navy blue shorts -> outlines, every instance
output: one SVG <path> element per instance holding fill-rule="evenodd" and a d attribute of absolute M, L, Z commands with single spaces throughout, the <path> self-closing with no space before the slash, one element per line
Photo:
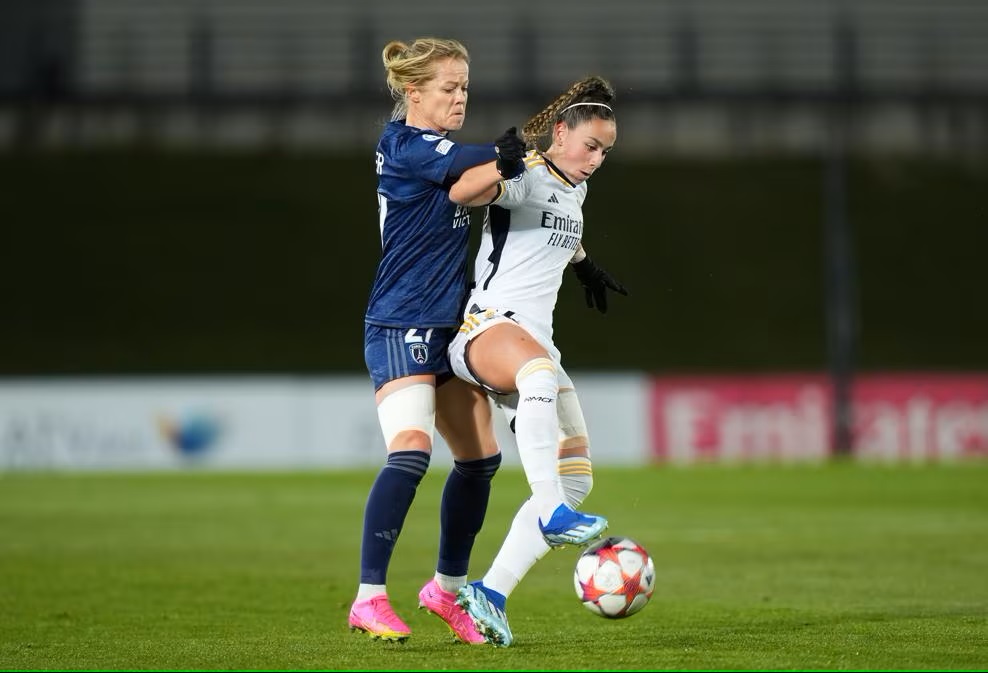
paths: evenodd
<path fill-rule="evenodd" d="M 448 353 L 449 344 L 457 328 L 391 328 L 365 323 L 365 362 L 376 390 L 389 381 L 410 375 L 433 374 L 441 382 L 451 375 Z"/>

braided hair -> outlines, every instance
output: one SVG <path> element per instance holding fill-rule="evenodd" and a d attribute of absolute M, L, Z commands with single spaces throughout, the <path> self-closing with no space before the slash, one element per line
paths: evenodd
<path fill-rule="evenodd" d="M 615 97 L 614 89 L 608 81 L 598 76 L 589 76 L 575 83 L 565 92 L 527 122 L 522 131 L 527 148 L 542 151 L 551 145 L 551 141 L 543 147 L 539 142 L 549 137 L 556 123 L 565 122 L 569 128 L 574 128 L 580 124 L 595 119 L 616 120 L 613 110 L 609 105 Z"/>

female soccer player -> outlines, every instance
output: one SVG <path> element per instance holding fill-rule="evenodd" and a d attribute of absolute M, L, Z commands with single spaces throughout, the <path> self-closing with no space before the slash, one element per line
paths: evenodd
<path fill-rule="evenodd" d="M 379 419 L 389 455 L 367 498 L 362 539 L 360 585 L 349 615 L 349 626 L 378 638 L 401 641 L 410 636 L 410 628 L 393 612 L 386 590 L 386 577 L 392 553 L 418 486 L 429 465 L 435 428 L 445 437 L 455 460 L 442 495 L 440 545 L 435 576 L 419 592 L 420 605 L 442 617 L 459 639 L 471 643 L 484 642 L 470 619 L 456 603 L 456 591 L 466 583 L 469 557 L 486 512 L 492 478 L 502 460 L 492 430 L 489 403 L 483 392 L 450 374 L 447 346 L 458 325 L 466 287 L 465 277 L 470 211 L 449 200 L 449 191 L 467 168 L 484 165 L 488 185 L 524 172 L 524 143 L 512 130 L 490 145 L 460 145 L 448 137 L 465 123 L 470 57 L 462 44 L 450 39 L 420 38 L 409 45 L 393 40 L 381 52 L 389 86 L 396 100 L 392 121 L 385 126 L 376 150 L 376 165 L 382 252 L 365 317 L 365 360 L 374 385 Z"/>
<path fill-rule="evenodd" d="M 616 122 L 611 103 L 615 93 L 608 82 L 596 76 L 576 82 L 569 90 L 528 122 L 522 134 L 535 150 L 527 155 L 525 174 L 487 187 L 480 169 L 469 171 L 450 191 L 451 198 L 461 205 L 490 205 L 475 266 L 475 288 L 469 296 L 462 325 L 449 350 L 454 372 L 466 381 L 483 386 L 507 412 L 516 436 L 520 458 L 532 492 L 517 514 L 498 554 L 482 581 L 469 584 L 459 591 L 459 600 L 491 644 L 506 646 L 513 640 L 505 612 L 506 598 L 534 564 L 553 546 L 588 543 L 607 527 L 605 518 L 575 511 L 592 488 L 588 433 L 573 383 L 560 364 L 561 356 L 552 339 L 552 317 L 565 268 L 572 264 L 586 291 L 589 304 L 605 312 L 607 289 L 627 294 L 624 288 L 588 258 L 581 243 L 584 226 L 582 207 L 587 191 L 586 180 L 599 169 L 616 140 Z M 548 134 L 549 146 L 538 152 L 538 140 Z"/>

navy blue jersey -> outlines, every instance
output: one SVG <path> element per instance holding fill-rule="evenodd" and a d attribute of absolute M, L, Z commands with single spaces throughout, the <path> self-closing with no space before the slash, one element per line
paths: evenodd
<path fill-rule="evenodd" d="M 450 202 L 446 183 L 462 147 L 451 140 L 430 130 L 411 127 L 400 120 L 388 123 L 377 146 L 376 161 L 378 184 L 379 221 L 382 240 L 382 257 L 378 267 L 365 317 L 367 323 L 388 327 L 454 327 L 460 324 L 459 310 L 466 290 L 466 271 L 470 216 L 470 209 Z M 490 160 L 495 156 L 491 145 Z"/>

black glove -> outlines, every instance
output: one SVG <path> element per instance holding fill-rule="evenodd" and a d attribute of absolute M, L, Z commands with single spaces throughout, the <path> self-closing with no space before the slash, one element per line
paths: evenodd
<path fill-rule="evenodd" d="M 498 155 L 496 162 L 497 171 L 506 179 L 513 179 L 525 171 L 524 159 L 525 153 L 525 141 L 518 136 L 516 127 L 511 127 L 495 141 L 495 149 Z"/>
<path fill-rule="evenodd" d="M 597 308 L 602 314 L 607 312 L 607 293 L 608 289 L 626 296 L 629 294 L 628 290 L 603 269 L 597 266 L 587 255 L 583 260 L 572 264 L 574 270 L 585 291 L 586 301 L 589 308 Z"/>

